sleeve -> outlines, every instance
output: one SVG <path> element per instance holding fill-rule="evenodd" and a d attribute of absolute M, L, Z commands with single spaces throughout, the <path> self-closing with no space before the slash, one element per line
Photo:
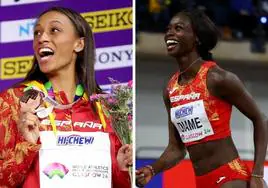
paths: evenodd
<path fill-rule="evenodd" d="M 118 166 L 117 159 L 116 157 L 119 149 L 121 146 L 121 144 L 119 140 L 115 134 L 116 133 L 112 133 L 110 136 L 112 147 L 111 146 L 112 150 L 111 148 L 112 156 L 112 180 L 113 188 L 130 188 L 131 186 L 130 178 L 129 175 L 128 171 L 121 171 Z"/>
<path fill-rule="evenodd" d="M 30 168 L 32 163 L 38 152 L 40 148 L 40 144 L 33 144 L 26 141 L 19 135 L 17 130 L 16 123 L 18 119 L 19 100 L 15 96 L 13 89 L 12 89 L 0 94 L 0 187 L 18 187 L 22 183 L 26 176 Z"/>

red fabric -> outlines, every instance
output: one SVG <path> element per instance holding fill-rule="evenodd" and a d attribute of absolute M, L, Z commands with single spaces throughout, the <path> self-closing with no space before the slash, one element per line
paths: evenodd
<path fill-rule="evenodd" d="M 19 103 L 19 98 L 22 94 L 23 88 L 15 89 L 12 88 L 0 94 L 0 163 L 0 186 L 14 187 L 21 186 L 24 188 L 39 188 L 39 165 L 38 152 L 40 148 L 40 144 L 31 144 L 23 140 L 23 138 L 17 133 L 16 123 L 18 119 Z M 111 128 L 108 119 L 108 127 L 104 130 L 100 122 L 98 115 L 94 111 L 90 103 L 86 99 L 82 98 L 69 109 L 63 110 L 54 110 L 56 117 L 57 130 L 62 131 L 75 131 L 88 132 L 103 131 L 109 133 L 110 137 L 111 145 L 112 169 L 112 180 L 113 188 L 126 188 L 130 187 L 129 173 L 120 171 L 117 164 L 117 158 L 116 160 L 117 153 L 121 145 L 117 137 Z M 63 105 L 68 103 L 66 96 L 63 92 L 56 93 L 56 97 Z M 42 124 L 39 131 L 45 131 L 52 130 L 51 125 L 46 125 Z M 49 121 L 45 119 L 40 121 Z"/>
<path fill-rule="evenodd" d="M 0 187 L 6 187 L 10 188 L 15 187 L 22 184 L 25 177 L 29 171 L 31 167 L 32 162 L 37 155 L 39 150 L 40 146 L 39 144 L 32 144 L 26 141 L 19 135 L 17 130 L 16 123 L 18 119 L 18 115 L 19 107 L 18 98 L 21 94 L 22 89 L 11 89 L 3 93 L 0 93 Z"/>
<path fill-rule="evenodd" d="M 235 180 L 242 180 L 249 181 L 250 179 L 250 173 L 249 169 L 245 163 L 243 162 L 238 158 L 212 171 L 205 175 L 201 176 L 196 176 L 196 188 L 203 188 L 207 187 L 212 188 L 220 188 L 224 183 Z"/>
<path fill-rule="evenodd" d="M 189 83 L 185 85 L 179 85 L 178 82 L 179 72 L 175 73 L 170 80 L 167 87 L 167 90 L 169 94 L 169 98 L 174 97 L 181 95 L 185 95 L 193 93 L 200 93 L 199 99 L 190 99 L 177 101 L 173 102 L 171 100 L 171 107 L 174 107 L 198 100 L 203 100 L 205 106 L 205 110 L 214 132 L 214 134 L 197 141 L 186 143 L 184 145 L 188 146 L 209 141 L 224 138 L 231 135 L 230 126 L 230 121 L 232 106 L 228 103 L 210 94 L 207 88 L 207 76 L 208 70 L 217 64 L 214 62 L 206 62 L 202 64 L 202 65 L 199 71 L 194 80 Z"/>

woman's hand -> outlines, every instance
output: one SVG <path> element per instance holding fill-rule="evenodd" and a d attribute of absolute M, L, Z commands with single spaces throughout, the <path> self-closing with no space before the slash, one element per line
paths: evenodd
<path fill-rule="evenodd" d="M 136 173 L 136 186 L 141 187 L 143 187 L 152 179 L 153 175 L 152 171 L 148 166 L 144 166 L 146 167 L 143 167 L 137 170 Z"/>
<path fill-rule="evenodd" d="M 132 145 L 127 144 L 122 146 L 121 147 L 118 152 L 117 156 L 117 160 L 119 167 L 120 170 L 124 171 L 128 171 L 128 167 L 132 166 L 133 163 L 132 158 L 132 153 L 133 155 L 132 149 Z"/>
<path fill-rule="evenodd" d="M 251 178 L 249 184 L 250 184 L 249 188 L 268 188 L 267 184 L 266 183 L 263 179 L 264 178 L 252 177 Z"/>
<path fill-rule="evenodd" d="M 40 122 L 38 118 L 35 114 L 35 109 L 39 107 L 41 102 L 41 97 L 38 91 L 32 90 L 28 91 L 26 91 L 23 96 L 20 100 L 20 116 L 17 125 L 18 130 L 25 140 L 32 143 L 36 144 L 39 137 L 39 130 Z"/>

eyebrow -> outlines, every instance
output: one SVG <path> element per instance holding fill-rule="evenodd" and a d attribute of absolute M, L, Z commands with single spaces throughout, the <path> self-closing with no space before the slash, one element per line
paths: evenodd
<path fill-rule="evenodd" d="M 183 25 L 187 25 L 188 24 L 184 24 L 186 23 L 180 20 L 180 21 L 175 20 L 175 21 L 170 22 L 169 24 Z"/>
<path fill-rule="evenodd" d="M 63 23 L 57 20 L 53 20 L 49 23 L 58 23 L 62 25 L 63 25 Z M 40 24 L 38 22 L 34 27 L 40 26 Z"/>
<path fill-rule="evenodd" d="M 183 22 L 180 21 L 176 23 L 173 23 L 177 25 L 182 25 L 183 26 L 188 25 Z"/>
<path fill-rule="evenodd" d="M 169 23 L 168 26 L 174 25 L 178 26 L 176 25 L 183 26 L 184 27 L 188 25 L 189 24 L 185 24 L 181 22 L 177 22 L 179 23 Z"/>

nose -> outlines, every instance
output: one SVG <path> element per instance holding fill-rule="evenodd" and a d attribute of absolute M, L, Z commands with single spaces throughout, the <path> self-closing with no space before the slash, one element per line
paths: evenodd
<path fill-rule="evenodd" d="M 176 31 L 174 27 L 169 27 L 166 31 L 166 35 L 174 35 Z"/>
<path fill-rule="evenodd" d="M 45 32 L 43 32 L 39 35 L 38 39 L 38 43 L 41 43 L 39 44 L 44 43 L 49 41 L 49 35 Z"/>
<path fill-rule="evenodd" d="M 165 35 L 165 39 L 169 38 L 170 37 L 174 36 L 174 32 L 175 33 L 173 28 L 169 28 L 166 32 Z"/>

